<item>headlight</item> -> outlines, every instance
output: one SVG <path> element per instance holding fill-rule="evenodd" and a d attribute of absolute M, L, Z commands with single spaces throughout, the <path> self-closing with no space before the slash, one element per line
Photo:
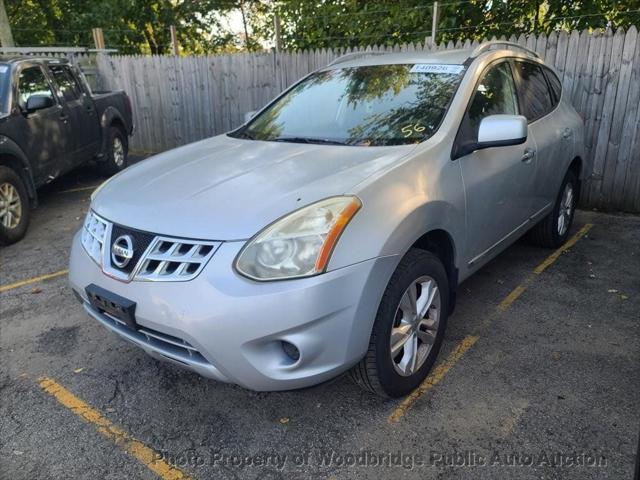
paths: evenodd
<path fill-rule="evenodd" d="M 360 199 L 350 196 L 329 198 L 302 208 L 278 220 L 259 233 L 245 245 L 237 257 L 236 270 L 243 275 L 256 280 L 276 280 L 311 276 L 325 271 L 332 252 L 342 232 L 361 206 Z"/>

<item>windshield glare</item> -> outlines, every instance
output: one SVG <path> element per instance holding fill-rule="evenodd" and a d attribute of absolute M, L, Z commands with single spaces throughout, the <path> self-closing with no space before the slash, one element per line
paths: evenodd
<path fill-rule="evenodd" d="M 432 72 L 412 71 L 413 65 L 379 65 L 335 69 L 318 72 L 303 81 L 245 126 L 236 132 L 234 136 L 271 141 L 285 141 L 373 146 L 414 144 L 429 138 L 438 128 L 453 94 L 462 76 L 462 67 L 457 71 Z"/>

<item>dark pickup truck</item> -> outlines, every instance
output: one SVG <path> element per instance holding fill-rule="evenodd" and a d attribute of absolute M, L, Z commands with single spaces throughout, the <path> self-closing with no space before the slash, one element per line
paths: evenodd
<path fill-rule="evenodd" d="M 17 57 L 0 57 L 0 244 L 6 245 L 18 241 L 25 235 L 28 225 L 30 207 L 37 205 L 37 188 L 81 164 L 94 160 L 102 174 L 111 175 L 127 167 L 128 138 L 133 130 L 131 103 L 124 91 L 92 93 L 84 77 L 66 60 L 49 58 Z"/>

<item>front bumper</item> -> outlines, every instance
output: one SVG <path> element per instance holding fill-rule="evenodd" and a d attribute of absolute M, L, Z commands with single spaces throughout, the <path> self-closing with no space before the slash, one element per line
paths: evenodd
<path fill-rule="evenodd" d="M 81 299 L 85 309 L 90 315 L 119 336 L 139 346 L 152 356 L 184 366 L 204 376 L 262 391 L 295 389 L 310 386 L 332 378 L 358 362 L 366 352 L 373 323 L 381 297 L 398 260 L 394 257 L 381 257 L 305 279 L 271 282 L 254 282 L 238 275 L 232 268 L 233 261 L 244 242 L 224 242 L 201 273 L 193 280 L 186 282 L 137 282 L 124 283 L 107 276 L 86 253 L 80 243 L 80 235 L 75 235 L 72 247 L 69 278 L 72 288 Z M 85 289 L 91 283 L 135 302 L 138 331 L 132 330 L 93 308 L 87 300 Z M 288 342 L 296 346 L 301 356 L 296 362 L 284 351 L 282 342 Z"/>

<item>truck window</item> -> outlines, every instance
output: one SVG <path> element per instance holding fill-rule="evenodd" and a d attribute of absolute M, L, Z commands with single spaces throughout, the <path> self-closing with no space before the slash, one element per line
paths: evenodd
<path fill-rule="evenodd" d="M 11 74 L 11 70 L 9 65 L 5 64 L 0 64 L 0 112 L 8 112 L 8 102 L 10 95 Z"/>
<path fill-rule="evenodd" d="M 71 102 L 79 99 L 82 93 L 82 90 L 79 84 L 78 84 L 69 67 L 61 65 L 54 65 L 49 67 L 49 69 L 56 85 L 66 102 Z"/>
<path fill-rule="evenodd" d="M 40 67 L 31 67 L 21 70 L 18 83 L 18 102 L 21 109 L 26 109 L 26 105 L 29 98 L 34 95 L 41 95 L 50 97 L 55 103 L 55 98 L 48 82 L 43 72 Z"/>

